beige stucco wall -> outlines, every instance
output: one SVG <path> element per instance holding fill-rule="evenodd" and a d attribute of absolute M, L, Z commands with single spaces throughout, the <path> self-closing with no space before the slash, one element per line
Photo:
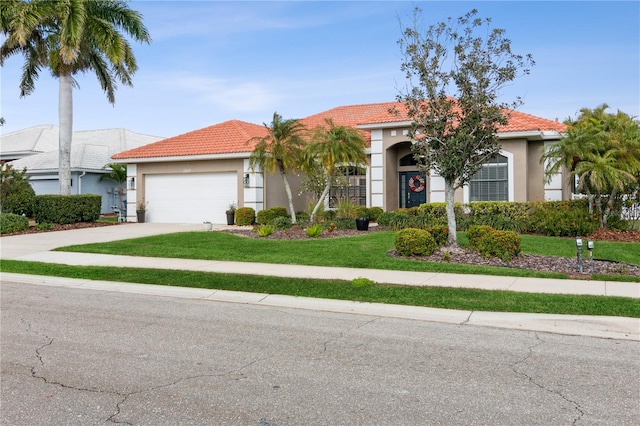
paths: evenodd
<path fill-rule="evenodd" d="M 541 141 L 534 141 L 528 143 L 528 182 L 527 180 L 528 190 L 527 201 L 545 201 L 544 192 L 544 165 L 540 161 L 544 143 Z"/>

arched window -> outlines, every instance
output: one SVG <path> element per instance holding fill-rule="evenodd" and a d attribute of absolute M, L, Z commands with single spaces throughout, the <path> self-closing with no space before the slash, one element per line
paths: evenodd
<path fill-rule="evenodd" d="M 415 158 L 414 154 L 410 154 L 403 156 L 399 161 L 399 166 L 417 166 L 417 162 Z"/>
<path fill-rule="evenodd" d="M 469 184 L 469 201 L 509 201 L 508 161 L 507 157 L 500 155 L 496 155 L 483 165 L 481 169 L 473 176 Z"/>

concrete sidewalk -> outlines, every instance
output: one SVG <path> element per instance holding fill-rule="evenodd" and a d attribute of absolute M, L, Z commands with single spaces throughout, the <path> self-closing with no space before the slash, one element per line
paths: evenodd
<path fill-rule="evenodd" d="M 151 268 L 290 277 L 350 280 L 363 276 L 379 283 L 422 286 L 435 286 L 562 294 L 576 294 L 640 298 L 640 283 L 625 283 L 594 281 L 527 278 L 400 271 L 266 264 L 240 262 L 153 258 L 49 251 L 55 248 L 75 244 L 112 241 L 166 233 L 202 230 L 202 224 L 129 224 L 46 233 L 30 234 L 0 238 L 0 258 L 63 264 Z M 243 293 L 206 290 L 208 299 L 223 295 L 221 300 L 264 304 L 311 309 L 321 306 L 323 310 L 418 319 L 552 332 L 557 333 L 640 340 L 640 319 L 559 315 L 521 314 L 457 311 L 290 297 L 259 294 L 253 296 Z M 2 273 L 2 280 L 44 285 L 58 285 L 114 291 L 131 291 L 147 293 L 154 287 L 157 295 L 194 294 L 198 298 L 203 297 L 194 289 L 172 289 L 167 287 L 116 283 L 99 283 L 82 280 L 76 280 Z"/>

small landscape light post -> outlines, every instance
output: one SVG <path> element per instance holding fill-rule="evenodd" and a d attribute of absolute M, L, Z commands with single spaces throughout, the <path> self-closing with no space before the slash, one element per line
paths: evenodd
<path fill-rule="evenodd" d="M 581 238 L 577 237 L 576 238 L 577 258 L 577 264 L 579 272 L 579 273 L 583 274 L 582 254 L 582 249 L 583 243 Z"/>
<path fill-rule="evenodd" d="M 594 243 L 592 240 L 588 240 L 587 244 L 587 248 L 589 252 L 590 266 L 590 273 L 593 274 L 594 270 L 593 259 L 593 255 Z"/>

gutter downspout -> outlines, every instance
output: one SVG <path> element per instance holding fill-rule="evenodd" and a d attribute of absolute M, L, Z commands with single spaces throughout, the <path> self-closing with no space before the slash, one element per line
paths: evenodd
<path fill-rule="evenodd" d="M 80 175 L 78 177 L 78 195 L 82 194 L 81 189 L 81 178 L 85 176 L 87 172 L 85 171 Z"/>

